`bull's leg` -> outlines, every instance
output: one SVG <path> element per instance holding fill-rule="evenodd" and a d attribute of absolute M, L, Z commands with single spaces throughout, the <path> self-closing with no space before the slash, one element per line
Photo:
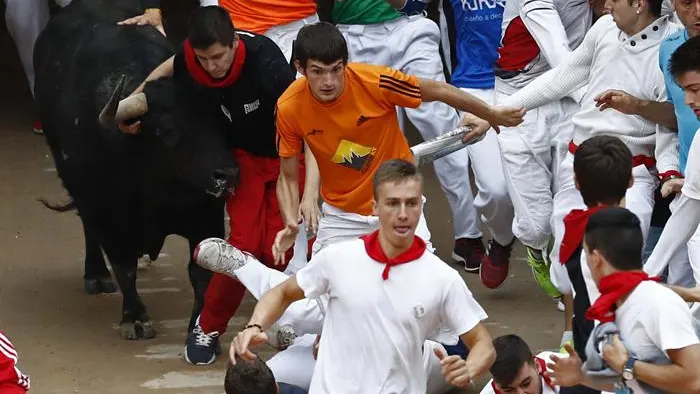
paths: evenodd
<path fill-rule="evenodd" d="M 116 286 L 107 267 L 98 239 L 94 231 L 82 220 L 85 242 L 85 249 L 86 253 L 84 265 L 84 288 L 86 293 L 90 294 L 109 293 L 113 293 L 117 291 Z"/>
<path fill-rule="evenodd" d="M 146 308 L 137 291 L 136 285 L 137 271 L 137 262 L 136 253 L 131 251 L 127 254 L 122 251 L 128 248 L 119 248 L 112 251 L 106 246 L 106 251 L 112 265 L 113 270 L 123 296 L 122 317 L 120 323 L 120 334 L 123 339 L 131 340 L 138 339 L 150 339 L 156 336 L 153 328 L 151 319 L 147 313 Z"/>
<path fill-rule="evenodd" d="M 197 318 L 201 312 L 204 304 L 204 300 L 206 291 L 212 275 L 211 271 L 207 270 L 196 264 L 193 257 L 195 248 L 202 239 L 198 239 L 198 237 L 189 241 L 190 251 L 190 260 L 188 266 L 188 271 L 190 282 L 192 286 L 194 294 L 194 301 L 188 332 L 191 332 L 195 325 Z"/>

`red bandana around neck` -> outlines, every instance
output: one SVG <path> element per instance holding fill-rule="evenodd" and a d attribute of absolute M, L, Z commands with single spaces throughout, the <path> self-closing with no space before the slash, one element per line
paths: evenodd
<path fill-rule="evenodd" d="M 374 232 L 360 237 L 364 242 L 366 252 L 373 260 L 386 265 L 382 274 L 382 279 L 387 280 L 389 276 L 390 267 L 411 262 L 416 260 L 422 256 L 426 249 L 426 243 L 419 237 L 415 235 L 412 245 L 405 251 L 393 258 L 388 258 L 382 248 L 379 238 L 379 230 Z"/>
<path fill-rule="evenodd" d="M 534 362 L 538 365 L 539 369 L 539 374 L 543 383 L 547 385 L 548 387 L 554 391 L 556 391 L 554 385 L 552 381 L 549 377 L 545 375 L 546 367 L 546 361 L 538 357 L 534 357 Z M 494 394 L 503 394 L 503 392 L 497 387 L 496 382 L 492 379 L 491 383 Z"/>
<path fill-rule="evenodd" d="M 601 295 L 586 312 L 585 317 L 589 320 L 597 320 L 602 323 L 615 321 L 615 314 L 616 302 L 633 291 L 641 282 L 649 280 L 659 282 L 660 277 L 650 277 L 647 273 L 639 271 L 621 271 L 606 276 L 602 278 L 598 286 Z"/>
<path fill-rule="evenodd" d="M 565 216 L 564 221 L 565 231 L 560 248 L 559 259 L 561 264 L 564 265 L 575 253 L 582 241 L 588 221 L 589 217 L 593 214 L 609 206 L 599 205 L 594 207 L 583 210 L 577 209 L 572 210 L 569 214 Z"/>
<path fill-rule="evenodd" d="M 246 52 L 243 39 L 238 39 L 238 45 L 235 51 L 234 60 L 228 73 L 223 79 L 215 79 L 204 69 L 198 61 L 195 53 L 188 40 L 184 41 L 184 49 L 185 61 L 188 72 L 196 82 L 207 87 L 220 88 L 229 87 L 237 81 L 241 74 L 245 62 Z"/>

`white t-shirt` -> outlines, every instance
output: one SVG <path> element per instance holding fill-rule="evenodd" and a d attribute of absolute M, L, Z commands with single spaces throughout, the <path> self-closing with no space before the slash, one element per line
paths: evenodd
<path fill-rule="evenodd" d="M 551 362 L 550 358 L 552 355 L 556 355 L 561 358 L 565 358 L 569 356 L 566 354 L 552 352 L 548 351 L 544 351 L 536 355 L 535 358 L 536 362 L 540 363 L 544 362 L 545 364 Z M 542 394 L 559 394 L 559 386 L 555 386 L 551 384 L 549 380 L 544 377 L 541 377 L 542 390 Z M 495 394 L 495 391 L 493 387 L 493 379 L 490 379 L 484 387 L 480 393 L 481 394 Z"/>
<path fill-rule="evenodd" d="M 366 253 L 363 240 L 357 239 L 330 245 L 316 254 L 308 264 L 297 273 L 296 279 L 308 299 L 327 293 L 329 300 L 318 356 L 309 394 L 376 394 L 385 393 L 424 394 L 426 390 L 426 376 L 423 364 L 422 344 L 442 324 L 459 334 L 467 333 L 488 316 L 476 301 L 458 272 L 428 251 L 415 261 L 391 267 L 388 279 L 383 281 L 382 273 L 387 266 L 372 259 Z"/>
<path fill-rule="evenodd" d="M 668 357 L 667 349 L 681 349 L 695 344 L 700 343 L 693 327 L 690 311 L 686 303 L 676 294 L 671 290 L 658 283 L 650 281 L 644 281 L 635 288 L 625 301 L 616 311 L 616 323 L 620 331 L 620 336 L 630 352 L 634 353 L 639 360 L 651 361 L 663 356 Z M 637 393 L 644 393 L 633 381 L 629 386 Z"/>
<path fill-rule="evenodd" d="M 689 150 L 687 164 L 686 162 L 685 181 L 682 189 L 682 193 L 690 198 L 697 200 L 700 200 L 700 136 L 700 128 L 695 134 Z"/>

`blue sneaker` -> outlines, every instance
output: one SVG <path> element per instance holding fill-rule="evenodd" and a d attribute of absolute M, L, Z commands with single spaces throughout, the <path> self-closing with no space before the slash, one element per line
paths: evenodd
<path fill-rule="evenodd" d="M 215 362 L 217 355 L 221 353 L 221 349 L 219 339 L 219 332 L 204 333 L 200 326 L 198 324 L 189 335 L 188 333 L 184 355 L 186 362 L 193 365 L 209 365 Z"/>

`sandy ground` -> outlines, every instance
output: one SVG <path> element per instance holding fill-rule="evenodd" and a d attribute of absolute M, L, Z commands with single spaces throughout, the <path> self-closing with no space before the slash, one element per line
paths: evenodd
<path fill-rule="evenodd" d="M 225 361 L 225 357 L 208 367 L 193 367 L 183 362 L 182 355 L 192 295 L 186 275 L 187 248 L 182 239 L 172 237 L 167 240 L 163 254 L 149 271 L 139 273 L 139 289 L 154 320 L 159 336 L 149 341 L 125 341 L 120 339 L 116 327 L 120 314 L 121 298 L 117 295 L 88 296 L 82 291 L 82 263 L 84 247 L 79 219 L 74 213 L 60 214 L 48 211 L 34 199 L 41 196 L 54 199 L 63 198 L 64 194 L 43 137 L 31 134 L 32 112 L 30 94 L 10 40 L 3 27 L 0 31 L 0 46 L 5 55 L 0 57 L 2 87 L 0 100 L 0 327 L 13 341 L 20 353 L 20 366 L 32 379 L 32 394 L 103 393 L 221 394 Z M 468 285 L 490 316 L 486 325 L 493 336 L 515 332 L 528 340 L 534 351 L 557 347 L 564 319 L 552 300 L 539 290 L 525 262 L 522 246 L 518 245 L 514 252 L 510 277 L 502 288 L 494 291 L 485 289 L 476 275 L 462 274 Z M 448 262 L 452 245 L 452 228 L 449 208 L 431 169 L 426 169 L 428 202 L 426 212 L 438 254 Z M 232 334 L 246 322 L 253 306 L 252 298 L 248 297 L 222 339 L 225 350 Z M 262 353 L 267 357 L 272 353 L 269 348 Z M 482 378 L 477 387 L 486 383 Z"/>

